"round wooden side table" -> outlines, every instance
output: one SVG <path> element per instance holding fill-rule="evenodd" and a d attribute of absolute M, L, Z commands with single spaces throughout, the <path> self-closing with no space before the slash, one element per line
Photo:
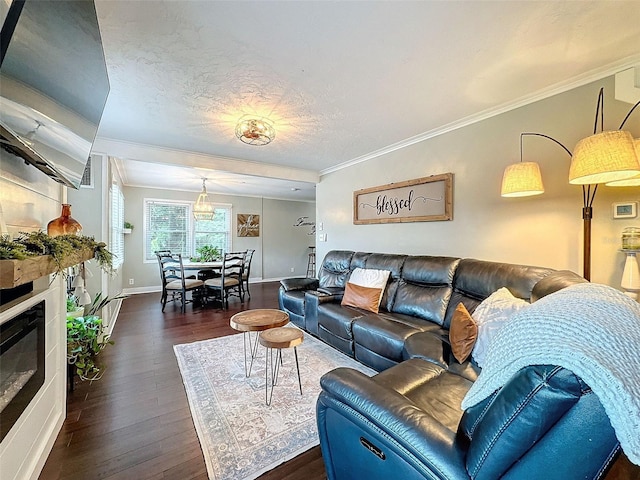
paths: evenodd
<path fill-rule="evenodd" d="M 243 345 L 245 368 L 245 376 L 249 378 L 257 350 L 259 332 L 274 328 L 285 326 L 289 321 L 289 315 L 285 312 L 275 309 L 255 309 L 240 312 L 233 315 L 230 320 L 230 326 L 234 329 L 243 333 Z M 252 342 L 251 336 L 251 332 L 256 332 L 255 338 Z M 250 361 L 248 363 L 247 356 L 249 350 Z"/>
<path fill-rule="evenodd" d="M 265 403 L 270 406 L 274 388 L 277 382 L 280 366 L 283 362 L 282 359 L 282 349 L 293 348 L 300 393 L 302 396 L 302 390 L 298 358 L 297 353 L 297 346 L 303 342 L 304 336 L 303 332 L 297 328 L 285 327 L 279 327 L 260 332 L 259 337 L 259 343 L 266 348 L 265 371 Z M 274 350 L 277 350 L 276 357 L 274 363 Z M 268 377 L 270 371 L 271 375 L 271 383 Z"/>

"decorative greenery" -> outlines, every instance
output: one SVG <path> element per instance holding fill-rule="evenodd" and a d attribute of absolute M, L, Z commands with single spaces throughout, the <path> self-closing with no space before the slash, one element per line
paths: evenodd
<path fill-rule="evenodd" d="M 93 381 L 101 378 L 104 372 L 104 368 L 99 364 L 97 359 L 99 352 L 108 345 L 114 343 L 110 340 L 109 335 L 105 335 L 103 322 L 101 318 L 95 315 L 90 315 L 83 317 L 67 318 L 67 362 L 75 366 L 75 370 L 80 379 Z"/>
<path fill-rule="evenodd" d="M 101 268 L 108 273 L 112 273 L 113 254 L 106 247 L 105 243 L 96 241 L 93 237 L 78 235 L 63 235 L 52 237 L 41 231 L 31 232 L 32 233 L 21 232 L 18 237 L 12 240 L 6 237 L 0 237 L 0 259 L 12 259 L 23 260 L 30 257 L 42 255 L 51 255 L 58 267 L 58 273 L 63 272 L 65 258 L 79 250 L 90 249 L 94 251 L 94 256 Z"/>
<path fill-rule="evenodd" d="M 102 298 L 102 294 L 98 293 L 95 297 L 92 303 L 88 308 L 87 315 L 95 315 L 102 310 L 102 308 L 112 301 L 122 299 L 128 298 L 128 295 L 119 295 L 112 297 L 108 297 Z"/>
<path fill-rule="evenodd" d="M 92 381 L 100 379 L 105 370 L 98 362 L 98 353 L 108 345 L 114 343 L 104 332 L 103 320 L 97 315 L 103 307 L 114 300 L 127 298 L 126 294 L 103 298 L 101 293 L 97 293 L 91 305 L 87 309 L 85 316 L 73 318 L 67 316 L 67 362 L 75 366 L 76 372 L 81 380 L 88 380 Z M 74 297 L 69 297 L 74 306 L 75 304 Z M 66 305 L 69 309 L 69 298 Z"/>
<path fill-rule="evenodd" d="M 218 247 L 204 245 L 196 249 L 197 256 L 191 258 L 192 261 L 197 262 L 210 262 L 218 260 L 221 258 L 221 253 Z"/>
<path fill-rule="evenodd" d="M 123 228 L 128 229 L 132 229 L 134 228 L 133 224 L 132 224 L 129 222 L 125 221 L 123 227 Z"/>
<path fill-rule="evenodd" d="M 77 303 L 77 299 L 75 298 L 76 297 L 71 295 L 67 297 L 66 302 L 66 312 L 74 312 L 78 307 Z"/>

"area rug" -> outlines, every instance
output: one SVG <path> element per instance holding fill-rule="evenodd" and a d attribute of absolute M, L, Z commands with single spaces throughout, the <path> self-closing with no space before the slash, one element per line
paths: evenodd
<path fill-rule="evenodd" d="M 283 363 L 270 407 L 265 404 L 265 349 L 260 345 L 250 378 L 245 377 L 242 334 L 173 346 L 186 390 L 194 423 L 202 449 L 210 479 L 252 479 L 311 448 L 319 443 L 315 414 L 316 401 L 320 391 L 319 379 L 324 373 L 341 366 L 352 367 L 372 376 L 375 372 L 307 334 L 298 349 L 298 354 L 303 395 L 300 394 L 292 349 L 283 349 Z"/>

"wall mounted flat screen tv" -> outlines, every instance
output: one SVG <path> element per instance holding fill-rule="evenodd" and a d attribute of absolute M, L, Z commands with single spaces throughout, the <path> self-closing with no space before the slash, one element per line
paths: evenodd
<path fill-rule="evenodd" d="M 6 14 L 0 34 L 0 137 L 1 155 L 15 155 L 38 168 L 59 182 L 73 188 L 78 188 L 94 141 L 110 88 L 94 0 L 13 0 Z"/>

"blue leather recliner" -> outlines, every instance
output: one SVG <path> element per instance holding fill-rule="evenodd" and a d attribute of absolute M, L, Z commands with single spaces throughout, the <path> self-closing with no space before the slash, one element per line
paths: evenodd
<path fill-rule="evenodd" d="M 602 477 L 620 451 L 619 444 L 599 399 L 584 382 L 570 371 L 556 366 L 533 366 L 522 369 L 503 387 L 487 399 L 463 412 L 459 404 L 474 380 L 451 372 L 434 363 L 415 357 L 371 377 L 351 369 L 341 368 L 328 373 L 321 379 L 322 391 L 316 405 L 321 448 L 329 480 L 354 479 L 404 479 L 492 480 L 499 479 L 540 480 L 594 479 Z"/>

